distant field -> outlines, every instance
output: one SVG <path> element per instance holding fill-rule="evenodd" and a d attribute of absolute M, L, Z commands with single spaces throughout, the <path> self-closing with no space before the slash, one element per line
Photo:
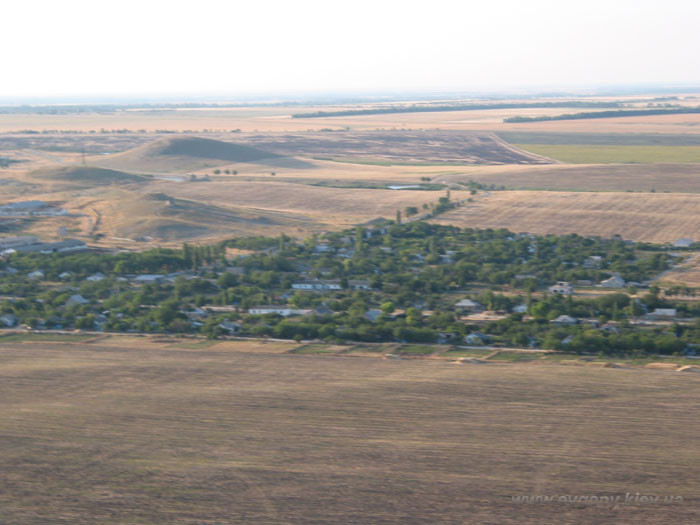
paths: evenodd
<path fill-rule="evenodd" d="M 700 146 L 700 135 L 683 134 L 641 133 L 575 133 L 569 132 L 555 133 L 551 132 L 511 131 L 500 131 L 496 134 L 507 142 L 515 144 L 566 145 L 626 146 Z"/>
<path fill-rule="evenodd" d="M 696 524 L 700 513 L 694 441 L 700 424 L 690 408 L 698 404 L 698 376 L 670 372 L 527 364 L 456 364 L 431 360 L 387 360 L 374 358 L 258 354 L 205 348 L 82 347 L 45 344 L 0 346 L 0 473 L 0 521 L 4 523 L 288 523 L 293 524 L 398 523 L 487 523 L 510 524 L 573 523 Z M 636 493 L 683 497 L 683 503 L 636 505 L 535 504 L 513 503 L 513 495 L 622 495 Z"/>
<path fill-rule="evenodd" d="M 630 163 L 700 163 L 700 146 L 667 146 L 649 145 L 645 146 L 635 145 L 614 146 L 592 145 L 529 144 L 515 144 L 518 148 L 563 162 L 579 164 Z"/>
<path fill-rule="evenodd" d="M 538 234 L 557 234 L 574 233 L 607 237 L 619 234 L 625 239 L 655 242 L 670 242 L 682 237 L 696 238 L 700 229 L 700 194 L 657 194 L 569 192 L 501 191 L 481 196 L 472 204 L 452 210 L 438 217 L 435 221 L 462 227 L 489 228 L 506 228 L 515 232 L 528 232 Z"/>
<path fill-rule="evenodd" d="M 465 182 L 471 180 L 487 185 L 503 186 L 509 189 L 600 191 L 666 192 L 681 193 L 700 193 L 700 165 L 690 164 L 657 164 L 610 164 L 588 165 L 510 166 L 479 167 L 473 169 L 440 173 L 433 178 L 433 182 Z"/>

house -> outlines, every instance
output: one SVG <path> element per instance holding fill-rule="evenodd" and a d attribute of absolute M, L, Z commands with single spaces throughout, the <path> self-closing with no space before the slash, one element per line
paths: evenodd
<path fill-rule="evenodd" d="M 563 281 L 559 281 L 554 285 L 549 287 L 548 290 L 550 294 L 569 295 L 573 295 L 573 289 L 572 285 L 568 282 Z"/>
<path fill-rule="evenodd" d="M 251 307 L 247 312 L 252 315 L 257 315 L 276 314 L 285 317 L 296 315 L 308 315 L 313 313 L 313 310 L 307 309 L 295 309 L 288 306 L 276 305 L 263 305 Z"/>
<path fill-rule="evenodd" d="M 601 330 L 616 334 L 619 333 L 618 323 L 617 323 L 613 321 L 603 324 L 600 328 Z"/>
<path fill-rule="evenodd" d="M 621 288 L 625 286 L 625 280 L 618 276 L 613 276 L 605 280 L 600 283 L 599 286 L 605 288 Z"/>
<path fill-rule="evenodd" d="M 559 326 L 570 325 L 574 325 L 578 323 L 577 319 L 571 316 L 567 315 L 561 315 L 555 319 L 551 320 L 550 322 Z"/>
<path fill-rule="evenodd" d="M 0 323 L 7 327 L 12 327 L 16 326 L 18 322 L 18 318 L 13 314 L 12 313 L 8 313 L 1 316 L 0 317 Z"/>
<path fill-rule="evenodd" d="M 687 238 L 680 238 L 675 241 L 672 244 L 673 247 L 686 248 L 690 247 L 694 242 L 693 239 Z"/>
<path fill-rule="evenodd" d="M 677 310 L 672 308 L 657 308 L 648 314 L 647 313 L 647 317 L 651 319 L 656 319 L 660 320 L 665 319 L 674 319 L 677 314 Z"/>
<path fill-rule="evenodd" d="M 476 313 L 480 312 L 484 309 L 482 305 L 476 302 L 469 299 L 463 299 L 454 305 L 455 309 L 461 313 Z"/>
<path fill-rule="evenodd" d="M 582 264 L 583 268 L 600 268 L 602 263 L 602 256 L 595 255 L 593 256 L 589 256 Z"/>
<path fill-rule="evenodd" d="M 332 315 L 334 311 L 324 304 L 322 304 L 315 309 L 315 313 L 318 315 Z"/>
<path fill-rule="evenodd" d="M 240 332 L 242 328 L 241 324 L 229 321 L 222 321 L 218 326 L 223 330 L 231 334 Z"/>
<path fill-rule="evenodd" d="M 66 302 L 65 305 L 69 307 L 71 306 L 82 305 L 89 303 L 89 300 L 85 299 L 82 295 L 78 294 L 74 294 L 76 295 L 72 295 Z"/>
<path fill-rule="evenodd" d="M 383 311 L 376 309 L 371 309 L 364 313 L 363 316 L 364 318 L 372 322 L 374 322 L 378 319 L 383 315 Z"/>
<path fill-rule="evenodd" d="M 160 283 L 165 280 L 165 276 L 158 274 L 143 274 L 145 275 L 140 275 L 136 277 L 132 280 L 135 284 L 149 284 Z"/>
<path fill-rule="evenodd" d="M 6 250 L 40 243 L 40 239 L 36 237 L 32 236 L 20 236 L 16 237 L 10 237 L 0 238 L 0 252 L 4 252 Z"/>
<path fill-rule="evenodd" d="M 485 344 L 486 339 L 485 335 L 479 332 L 472 332 L 464 337 L 465 342 L 471 345 L 481 345 Z"/>
<path fill-rule="evenodd" d="M 86 281 L 91 282 L 98 282 L 105 279 L 106 277 L 105 275 L 99 272 L 94 274 L 93 274 L 86 278 Z"/>
<path fill-rule="evenodd" d="M 512 308 L 512 312 L 515 313 L 523 313 L 523 314 L 528 312 L 528 308 L 527 304 L 521 304 Z"/>
<path fill-rule="evenodd" d="M 314 250 L 318 253 L 323 253 L 328 252 L 330 251 L 330 247 L 328 243 L 319 243 L 315 245 Z"/>
<path fill-rule="evenodd" d="M 299 290 L 325 291 L 328 290 L 341 290 L 342 288 L 339 281 L 331 281 L 313 280 L 311 281 L 303 281 L 292 284 L 292 289 Z"/>
<path fill-rule="evenodd" d="M 573 341 L 574 337 L 575 336 L 570 335 L 566 337 L 561 341 L 561 344 L 566 345 L 570 344 Z"/>
<path fill-rule="evenodd" d="M 65 271 L 58 275 L 59 279 L 64 280 L 70 279 L 72 275 L 70 272 L 66 271 Z"/>
<path fill-rule="evenodd" d="M 34 271 L 27 274 L 27 277 L 31 279 L 42 279 L 44 278 L 44 274 L 42 271 L 38 270 Z"/>
<path fill-rule="evenodd" d="M 348 285 L 350 289 L 357 290 L 372 290 L 371 284 L 369 280 L 348 280 Z"/>

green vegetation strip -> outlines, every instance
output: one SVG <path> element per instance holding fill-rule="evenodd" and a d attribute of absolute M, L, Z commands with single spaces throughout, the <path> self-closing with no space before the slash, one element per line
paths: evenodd
<path fill-rule="evenodd" d="M 579 164 L 594 164 L 617 163 L 642 164 L 665 163 L 700 163 L 700 146 L 643 146 L 633 145 L 617 146 L 544 144 L 515 144 L 518 148 L 564 162 Z"/>

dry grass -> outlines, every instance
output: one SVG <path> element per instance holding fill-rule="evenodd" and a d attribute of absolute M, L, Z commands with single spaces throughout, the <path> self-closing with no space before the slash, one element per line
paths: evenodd
<path fill-rule="evenodd" d="M 431 360 L 395 360 L 228 352 L 215 349 L 154 349 L 38 344 L 0 347 L 0 428 L 2 487 L 0 494 L 0 522 L 11 523 L 544 523 L 697 524 L 699 484 L 695 467 L 699 457 L 692 444 L 700 428 L 689 409 L 698 403 L 697 374 L 521 364 L 462 366 Z M 513 504 L 510 496 L 546 494 L 623 495 L 627 492 L 683 496 L 683 504 L 597 506 L 565 504 Z"/>
<path fill-rule="evenodd" d="M 161 191 L 172 196 L 211 204 L 223 207 L 237 207 L 252 210 L 283 212 L 316 219 L 333 226 L 346 226 L 380 217 L 394 218 L 396 210 L 402 210 L 407 206 L 420 206 L 424 203 L 437 202 L 444 192 L 430 191 L 406 191 L 317 187 L 285 182 L 248 182 L 236 180 L 225 181 L 218 180 L 206 183 L 177 183 L 158 181 L 147 186 L 147 191 L 154 192 Z M 468 197 L 468 192 L 456 191 L 452 193 L 454 200 Z"/>
<path fill-rule="evenodd" d="M 626 239 L 655 242 L 673 241 L 682 237 L 696 237 L 700 227 L 700 194 L 655 194 L 515 191 L 502 191 L 483 195 L 472 204 L 441 215 L 436 221 L 462 227 L 493 228 L 506 228 L 515 232 L 528 232 L 538 234 L 557 234 L 576 233 L 583 235 L 609 237 L 618 234 Z"/>
<path fill-rule="evenodd" d="M 493 184 L 511 189 L 537 189 L 595 191 L 624 191 L 647 192 L 654 190 L 658 192 L 689 193 L 700 193 L 700 181 L 698 165 L 690 164 L 651 164 L 645 165 L 609 164 L 603 165 L 503 166 L 489 166 L 448 170 L 443 173 L 436 173 L 434 181 L 441 182 L 474 180 L 483 184 Z"/>

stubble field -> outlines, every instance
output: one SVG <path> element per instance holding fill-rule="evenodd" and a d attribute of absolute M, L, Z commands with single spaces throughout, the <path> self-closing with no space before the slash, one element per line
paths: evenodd
<path fill-rule="evenodd" d="M 698 403 L 697 376 L 669 372 L 523 364 L 461 365 L 429 360 L 393 360 L 278 354 L 238 345 L 236 350 L 141 347 L 132 346 L 31 343 L 0 344 L 0 414 L 1 472 L 0 521 L 7 523 L 615 523 L 689 524 L 698 522 L 697 448 L 693 444 L 700 427 L 688 408 Z M 682 497 L 677 503 L 599 505 L 562 503 L 538 504 L 513 503 L 512 495 L 622 495 L 626 493 Z"/>
<path fill-rule="evenodd" d="M 557 234 L 576 233 L 580 235 L 609 237 L 618 234 L 629 240 L 655 242 L 671 242 L 683 237 L 694 238 L 700 230 L 700 194 L 643 194 L 608 192 L 603 193 L 583 192 L 563 192 L 509 191 L 505 192 L 491 192 L 476 199 L 474 203 L 450 211 L 438 217 L 435 222 L 463 227 L 486 228 L 506 228 L 515 232 L 528 232 L 538 234 Z"/>

